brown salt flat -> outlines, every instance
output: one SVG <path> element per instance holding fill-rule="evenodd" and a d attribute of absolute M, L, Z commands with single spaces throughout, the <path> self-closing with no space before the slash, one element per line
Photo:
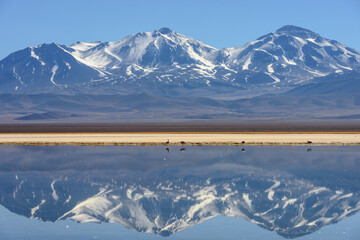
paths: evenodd
<path fill-rule="evenodd" d="M 185 132 L 196 133 L 209 133 L 240 132 L 244 133 L 249 132 L 299 132 L 306 132 L 310 133 L 315 132 L 360 132 L 360 121 L 349 121 L 345 122 L 335 121 L 287 122 L 212 122 L 205 121 L 205 122 L 153 123 L 22 123 L 0 124 L 0 133 L 64 133 L 68 132 L 73 133 L 139 133 L 147 132 L 150 133 L 167 133 L 172 132 L 181 133 Z"/>

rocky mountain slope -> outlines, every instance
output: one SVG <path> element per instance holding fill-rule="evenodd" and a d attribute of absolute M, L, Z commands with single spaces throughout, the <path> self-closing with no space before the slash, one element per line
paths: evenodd
<path fill-rule="evenodd" d="M 146 94 L 112 95 L 100 95 L 80 94 L 70 95 L 45 93 L 41 94 L 0 94 L 0 122 L 22 121 L 63 122 L 125 122 L 131 120 L 135 122 L 148 121 L 167 122 L 203 120 L 226 121 L 251 120 L 274 121 L 305 120 L 360 119 L 360 76 L 359 69 L 347 72 L 330 74 L 326 76 L 312 79 L 310 83 L 302 85 L 300 84 L 289 91 L 278 94 L 271 94 L 236 100 L 226 100 L 212 99 L 208 97 L 183 97 L 159 96 Z"/>

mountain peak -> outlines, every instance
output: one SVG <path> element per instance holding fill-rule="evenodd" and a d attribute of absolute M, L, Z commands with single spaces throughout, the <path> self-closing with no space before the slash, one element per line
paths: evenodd
<path fill-rule="evenodd" d="M 164 27 L 158 30 L 158 31 L 163 34 L 168 34 L 172 32 L 172 30 L 166 27 Z"/>
<path fill-rule="evenodd" d="M 277 35 L 278 34 L 288 34 L 298 36 L 302 36 L 306 35 L 308 37 L 316 37 L 320 35 L 307 29 L 292 25 L 286 25 L 276 30 Z"/>
<path fill-rule="evenodd" d="M 298 31 L 305 32 L 311 32 L 310 30 L 300 27 L 293 25 L 286 25 L 282 27 L 277 30 L 276 32 L 300 32 Z"/>

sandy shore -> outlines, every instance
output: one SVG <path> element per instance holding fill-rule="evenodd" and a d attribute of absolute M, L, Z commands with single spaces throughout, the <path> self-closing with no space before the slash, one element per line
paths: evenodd
<path fill-rule="evenodd" d="M 167 140 L 169 140 L 169 145 L 181 145 L 181 141 L 185 141 L 185 145 L 309 145 L 306 141 L 311 141 L 310 145 L 356 145 L 360 145 L 360 133 L 57 133 L 25 134 L 17 133 L 15 134 L 0 134 L 0 144 L 5 145 L 166 145 Z"/>

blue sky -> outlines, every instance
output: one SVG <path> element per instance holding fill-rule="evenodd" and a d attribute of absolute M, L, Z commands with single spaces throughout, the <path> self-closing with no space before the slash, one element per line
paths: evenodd
<path fill-rule="evenodd" d="M 334 39 L 360 51 L 360 0 L 304 0 L 300 1 L 290 0 L 254 0 L 250 1 L 232 0 L 181 0 L 134 0 L 120 1 L 64 0 L 60 1 L 52 0 L 0 0 L 0 29 L 1 33 L 0 42 L 0 59 L 17 50 L 43 43 L 56 42 L 62 44 L 69 45 L 77 41 L 115 41 L 133 33 L 157 29 L 166 26 L 176 31 L 202 41 L 217 48 L 240 46 L 265 34 L 274 31 L 284 25 L 297 25 L 314 31 L 327 38 Z"/>

